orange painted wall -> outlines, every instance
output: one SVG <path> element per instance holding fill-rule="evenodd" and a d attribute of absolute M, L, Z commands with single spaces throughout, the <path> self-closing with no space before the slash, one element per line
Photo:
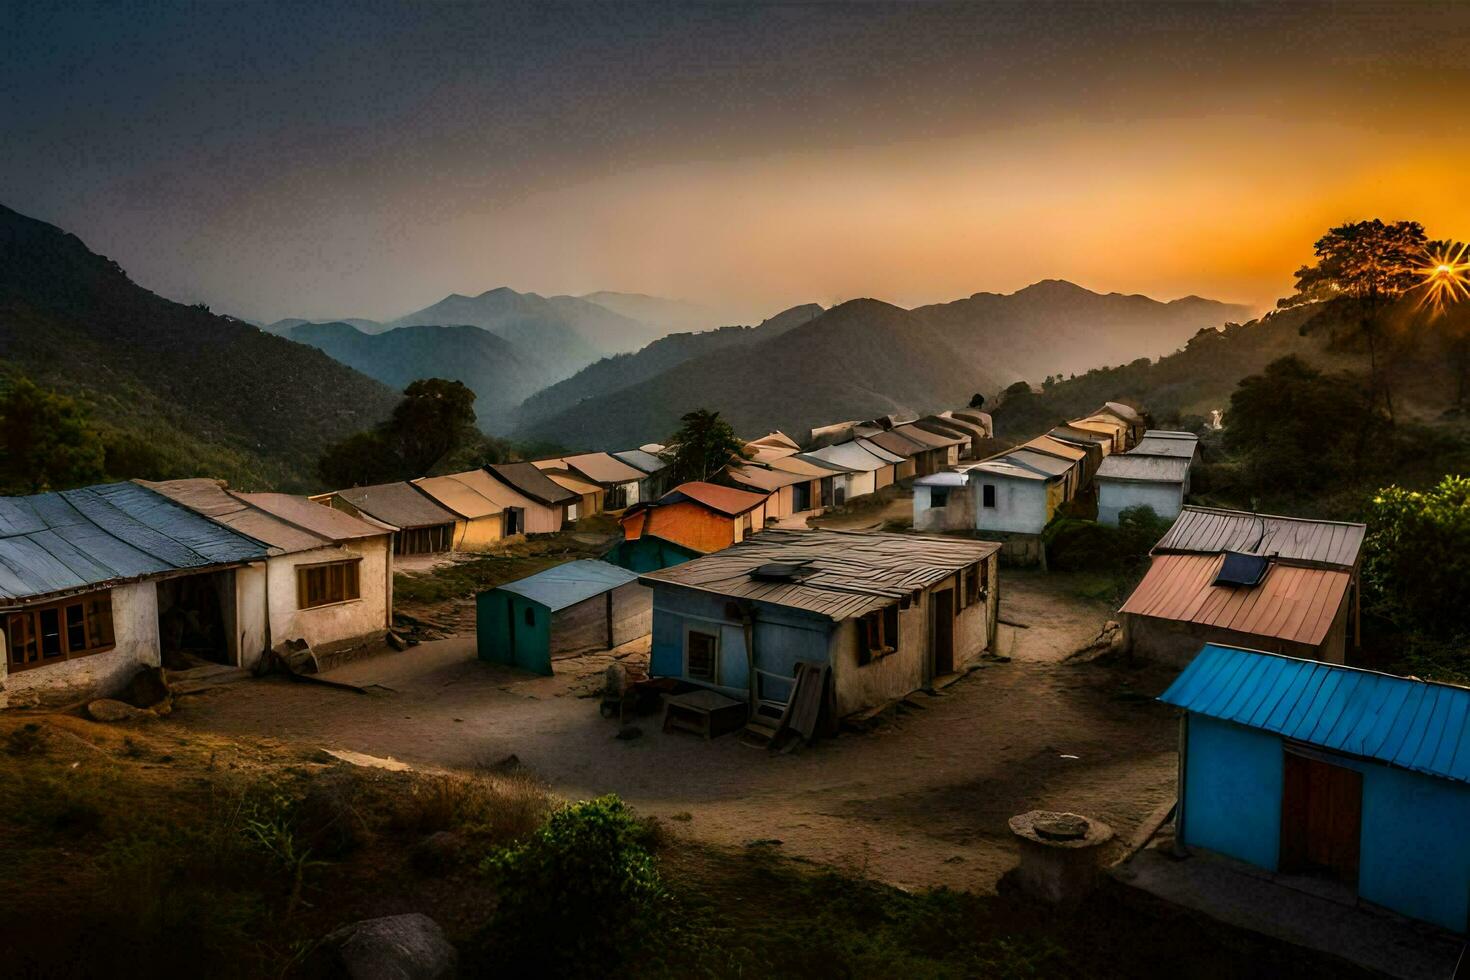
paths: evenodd
<path fill-rule="evenodd" d="M 684 501 L 657 507 L 633 516 L 622 523 L 626 539 L 632 540 L 647 534 L 706 553 L 722 550 L 735 542 L 735 527 L 738 520 L 712 511 L 694 502 Z"/>

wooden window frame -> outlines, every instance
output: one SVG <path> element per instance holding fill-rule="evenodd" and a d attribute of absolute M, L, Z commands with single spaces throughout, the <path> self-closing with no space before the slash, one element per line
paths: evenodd
<path fill-rule="evenodd" d="M 987 596 L 987 559 L 983 559 L 961 570 L 962 585 L 961 592 L 962 603 L 957 604 L 957 608 L 969 608 Z"/>
<path fill-rule="evenodd" d="M 295 566 L 296 575 L 297 609 L 301 611 L 361 601 L 361 556 L 352 558 L 302 564 Z M 310 602 L 309 576 L 315 571 L 325 571 L 334 567 L 350 568 L 352 572 L 350 589 L 345 571 L 343 578 L 343 589 L 341 597 L 329 598 L 316 602 Z M 330 574 L 328 570 L 327 591 L 331 588 Z"/>
<path fill-rule="evenodd" d="M 6 637 L 6 658 L 8 671 L 12 673 L 44 667 L 110 651 L 116 647 L 111 589 L 28 607 L 3 614 L 0 619 Z M 49 658 L 42 656 L 40 618 L 42 613 L 56 611 L 60 654 Z M 15 623 L 24 623 L 28 638 L 18 648 L 32 647 L 36 657 L 29 661 L 16 661 L 17 648 L 13 631 Z M 68 609 L 80 608 L 83 645 L 78 649 L 72 649 Z M 106 638 L 95 646 L 89 646 L 95 627 L 99 637 Z"/>
<path fill-rule="evenodd" d="M 899 649 L 900 628 L 899 604 L 895 602 L 878 610 L 866 614 L 857 620 L 858 662 L 862 666 L 895 653 Z"/>
<path fill-rule="evenodd" d="M 720 676 L 721 630 L 717 627 L 706 627 L 695 624 L 686 624 L 684 629 L 683 658 L 684 677 L 689 680 L 718 685 Z M 691 649 L 690 640 L 693 634 L 709 637 L 712 641 L 710 656 L 710 670 L 708 676 L 702 674 L 696 675 L 691 670 L 690 653 Z"/>

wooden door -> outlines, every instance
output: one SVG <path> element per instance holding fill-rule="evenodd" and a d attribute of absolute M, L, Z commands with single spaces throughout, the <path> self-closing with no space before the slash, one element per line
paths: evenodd
<path fill-rule="evenodd" d="M 932 646 L 934 653 L 934 673 L 936 677 L 954 672 L 954 592 L 949 588 L 931 593 L 930 612 Z"/>
<path fill-rule="evenodd" d="M 1280 867 L 1283 872 L 1323 873 L 1346 882 L 1355 882 L 1358 876 L 1362 805 L 1362 776 L 1357 771 L 1287 751 L 1284 761 Z"/>

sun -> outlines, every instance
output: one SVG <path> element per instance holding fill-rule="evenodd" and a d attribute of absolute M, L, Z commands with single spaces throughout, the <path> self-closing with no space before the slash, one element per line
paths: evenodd
<path fill-rule="evenodd" d="M 1441 315 L 1450 305 L 1470 299 L 1470 247 L 1463 243 L 1457 244 L 1445 243 L 1432 250 L 1426 251 L 1425 260 L 1417 269 L 1421 280 L 1415 288 L 1422 291 L 1418 306 L 1429 310 L 1432 315 Z"/>

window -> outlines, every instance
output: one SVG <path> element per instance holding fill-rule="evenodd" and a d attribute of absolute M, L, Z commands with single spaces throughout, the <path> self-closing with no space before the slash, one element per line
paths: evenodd
<path fill-rule="evenodd" d="M 899 642 L 899 605 L 895 603 L 880 610 L 867 614 L 858 621 L 858 660 L 860 665 L 869 663 L 875 659 L 896 652 Z"/>
<path fill-rule="evenodd" d="M 719 638 L 717 634 L 690 628 L 686 633 L 685 642 L 686 678 L 715 682 L 718 676 L 718 654 Z"/>
<path fill-rule="evenodd" d="M 947 507 L 949 492 L 949 487 L 934 486 L 930 488 L 930 506 L 934 508 L 940 508 Z"/>
<path fill-rule="evenodd" d="M 445 525 L 401 530 L 395 533 L 393 541 L 394 554 L 403 556 L 432 553 L 450 550 L 452 542 L 451 537 L 451 525 Z"/>
<path fill-rule="evenodd" d="M 298 566 L 297 575 L 298 608 L 304 609 L 360 599 L 359 572 L 360 559 L 346 560 Z"/>
<path fill-rule="evenodd" d="M 992 484 L 984 484 L 982 487 L 982 503 L 983 507 L 990 508 L 996 507 L 996 487 Z"/>
<path fill-rule="evenodd" d="M 8 614 L 4 619 L 10 670 L 15 671 L 76 658 L 105 651 L 114 647 L 111 593 L 106 592 Z"/>
<path fill-rule="evenodd" d="M 967 607 L 983 600 L 986 596 L 985 590 L 986 584 L 986 563 L 981 561 L 965 569 L 963 573 L 963 592 L 961 602 L 961 607 Z"/>

